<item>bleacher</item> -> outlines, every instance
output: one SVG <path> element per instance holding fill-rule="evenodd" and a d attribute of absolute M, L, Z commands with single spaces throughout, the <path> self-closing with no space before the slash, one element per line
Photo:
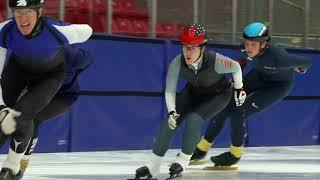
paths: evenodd
<path fill-rule="evenodd" d="M 113 10 L 112 25 L 112 34 L 128 35 L 133 36 L 140 36 L 145 37 L 149 35 L 150 28 L 149 25 L 149 16 L 146 10 L 142 10 L 136 3 L 134 0 L 113 0 L 112 3 Z M 86 23 L 90 24 L 93 28 L 95 33 L 96 32 L 102 33 L 107 32 L 107 9 L 108 9 L 106 0 L 65 0 L 65 21 L 73 23 Z M 156 29 L 157 37 L 168 38 L 173 38 L 178 37 L 179 33 L 183 27 L 183 25 L 179 24 L 161 23 L 157 23 Z M 59 16 L 59 1 L 55 0 L 45 0 L 45 14 L 51 17 L 58 18 Z M 91 6 L 89 1 L 92 1 Z"/>
<path fill-rule="evenodd" d="M 6 2 L 3 0 L 1 1 L 0 2 L 0 21 L 1 23 L 4 19 L 5 20 L 6 13 L 5 8 L 6 10 Z"/>

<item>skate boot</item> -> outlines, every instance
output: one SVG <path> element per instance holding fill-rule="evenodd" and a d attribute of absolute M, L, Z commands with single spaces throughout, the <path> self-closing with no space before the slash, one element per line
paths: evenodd
<path fill-rule="evenodd" d="M 215 165 L 216 166 L 231 166 L 239 162 L 240 158 L 240 157 L 238 158 L 234 156 L 231 152 L 225 152 L 217 156 L 213 156 L 210 158 L 211 160 Z"/>
<path fill-rule="evenodd" d="M 15 174 L 11 169 L 7 168 L 2 168 L 0 174 L 0 180 L 15 180 L 15 175 L 13 174 Z"/>
<path fill-rule="evenodd" d="M 191 161 L 199 161 L 204 159 L 208 152 L 207 151 L 203 151 L 201 150 L 197 147 L 192 156 L 190 160 Z"/>
<path fill-rule="evenodd" d="M 147 166 L 142 166 L 144 167 L 141 167 L 136 170 L 135 179 L 152 179 L 152 176 Z"/>
<path fill-rule="evenodd" d="M 179 163 L 175 163 L 171 164 L 171 165 L 169 169 L 169 173 L 170 177 L 167 179 L 174 179 L 174 178 L 182 176 L 183 168 Z"/>
<path fill-rule="evenodd" d="M 28 159 L 24 160 L 22 159 L 20 162 L 20 169 L 18 173 L 15 177 L 15 180 L 20 180 L 22 179 L 27 167 L 29 163 L 29 160 Z"/>
<path fill-rule="evenodd" d="M 205 158 L 206 155 L 210 149 L 213 143 L 208 142 L 203 136 L 201 140 L 198 144 L 190 160 L 191 161 L 199 161 Z"/>
<path fill-rule="evenodd" d="M 15 180 L 22 180 L 24 173 L 23 171 L 19 170 L 18 174 L 15 176 Z"/>

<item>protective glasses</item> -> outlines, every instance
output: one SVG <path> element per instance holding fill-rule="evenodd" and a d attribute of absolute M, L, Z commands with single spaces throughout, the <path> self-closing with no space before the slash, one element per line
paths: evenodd
<path fill-rule="evenodd" d="M 28 16 L 32 16 L 36 14 L 36 10 L 34 9 L 17 9 L 15 10 L 14 11 L 14 16 L 19 17 L 24 16 L 22 15 Z"/>
<path fill-rule="evenodd" d="M 183 50 L 185 51 L 189 51 L 193 52 L 198 50 L 198 49 L 202 47 L 198 46 L 193 46 L 183 45 Z"/>

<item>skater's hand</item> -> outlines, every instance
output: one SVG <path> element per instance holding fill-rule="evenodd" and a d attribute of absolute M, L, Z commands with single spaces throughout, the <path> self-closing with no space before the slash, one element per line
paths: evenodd
<path fill-rule="evenodd" d="M 295 71 L 301 74 L 302 74 L 306 73 L 306 69 L 303 67 L 298 67 L 294 68 Z"/>
<path fill-rule="evenodd" d="M 180 114 L 178 114 L 174 111 L 172 111 L 169 113 L 168 120 L 168 124 L 170 129 L 174 130 L 177 126 L 177 119 L 179 118 Z"/>
<path fill-rule="evenodd" d="M 7 107 L 4 105 L 0 105 L 0 111 L 5 108 Z"/>
<path fill-rule="evenodd" d="M 0 111 L 0 115 L 1 129 L 4 134 L 9 135 L 13 133 L 16 129 L 16 120 L 15 118 L 21 115 L 21 112 L 16 111 L 10 108 L 6 107 Z"/>
<path fill-rule="evenodd" d="M 239 89 L 234 89 L 234 97 L 236 105 L 237 106 L 242 106 L 244 104 L 246 97 L 246 93 L 243 89 L 243 88 Z"/>

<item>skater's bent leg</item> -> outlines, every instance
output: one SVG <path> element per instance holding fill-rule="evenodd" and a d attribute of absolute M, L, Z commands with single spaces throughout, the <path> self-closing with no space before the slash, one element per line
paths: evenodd
<path fill-rule="evenodd" d="M 56 95 L 45 108 L 40 111 L 34 121 L 36 124 L 34 128 L 33 136 L 25 153 L 20 162 L 20 169 L 18 174 L 16 178 L 22 179 L 23 175 L 26 170 L 28 166 L 31 155 L 38 141 L 38 128 L 41 123 L 48 120 L 56 117 L 68 111 L 70 107 L 76 99 L 76 97 L 74 98 L 70 98 L 68 99 L 61 96 Z"/>
<path fill-rule="evenodd" d="M 146 167 L 142 167 L 136 170 L 136 177 L 141 177 L 148 176 L 149 173 L 151 175 L 150 176 L 154 177 L 158 175 L 160 171 L 160 167 L 162 159 L 165 154 L 169 148 L 171 144 L 172 138 L 176 130 L 177 129 L 174 130 L 170 129 L 168 123 L 167 119 L 165 119 L 162 123 L 156 138 L 156 141 L 153 148 L 153 152 L 151 156 L 150 161 Z"/>
<path fill-rule="evenodd" d="M 155 155 L 163 157 L 169 148 L 170 147 L 173 136 L 176 130 L 177 129 L 171 130 L 169 126 L 167 120 L 164 120 L 161 125 L 159 131 L 157 135 L 155 144 L 153 148 L 153 152 Z"/>
<path fill-rule="evenodd" d="M 183 139 L 182 151 L 184 154 L 191 155 L 194 151 L 198 142 L 199 142 L 201 135 L 201 131 L 202 125 L 204 122 L 203 118 L 198 114 L 196 113 L 191 113 L 187 114 L 184 120 L 186 123 Z"/>
<path fill-rule="evenodd" d="M 204 137 L 204 139 L 210 143 L 213 143 L 214 139 L 218 136 L 223 129 L 226 121 L 228 117 L 230 114 L 230 108 L 233 108 L 229 105 L 222 111 L 210 120 L 210 122 L 206 130 Z"/>
<path fill-rule="evenodd" d="M 34 123 L 33 121 L 27 121 L 29 122 L 21 123 L 20 122 L 19 127 L 13 135 L 11 140 L 9 152 L 7 159 L 5 160 L 3 164 L 3 168 L 8 168 L 12 170 L 15 174 L 17 174 L 20 168 L 20 161 L 22 158 L 28 146 L 33 133 Z M 22 118 L 26 116 L 21 114 Z"/>

